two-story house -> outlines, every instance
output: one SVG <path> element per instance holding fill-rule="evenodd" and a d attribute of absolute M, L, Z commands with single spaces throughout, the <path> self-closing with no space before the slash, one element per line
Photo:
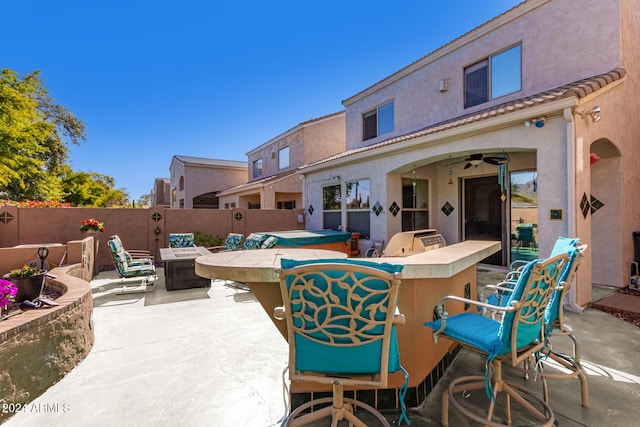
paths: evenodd
<path fill-rule="evenodd" d="M 302 207 L 302 181 L 295 173 L 299 167 L 345 151 L 345 111 L 340 112 L 305 121 L 264 143 L 247 153 L 248 166 L 248 179 L 241 184 L 217 193 L 221 208 L 235 207 L 249 209 L 294 209 Z"/>
<path fill-rule="evenodd" d="M 546 257 L 558 236 L 577 236 L 590 247 L 579 272 L 575 301 L 582 306 L 591 301 L 591 283 L 619 286 L 626 285 L 634 255 L 632 232 L 640 227 L 640 203 L 635 193 L 639 187 L 640 125 L 640 50 L 636 47 L 640 36 L 640 13 L 635 0 L 527 0 L 343 101 L 346 113 L 346 151 L 301 168 L 305 184 L 303 204 L 308 229 L 345 227 L 366 237 L 387 239 L 404 230 L 435 228 L 450 243 L 473 239 L 501 240 L 502 252 L 483 262 L 505 267 L 514 259 Z"/>
<path fill-rule="evenodd" d="M 170 166 L 170 208 L 212 208 L 217 209 L 221 207 L 216 193 L 222 190 L 245 182 L 247 171 L 247 163 L 240 161 L 213 159 L 188 156 L 173 155 Z"/>

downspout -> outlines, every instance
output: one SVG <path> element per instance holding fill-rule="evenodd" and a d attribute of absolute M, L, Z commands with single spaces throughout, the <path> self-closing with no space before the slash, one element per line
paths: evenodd
<path fill-rule="evenodd" d="M 568 236 L 577 236 L 576 188 L 576 163 L 577 159 L 575 135 L 575 125 L 573 113 L 571 108 L 567 107 L 562 112 L 567 123 L 566 128 L 567 172 L 567 210 L 568 232 Z M 584 310 L 576 301 L 576 293 L 577 283 L 570 289 L 564 304 L 566 309 L 578 313 L 582 314 Z"/>

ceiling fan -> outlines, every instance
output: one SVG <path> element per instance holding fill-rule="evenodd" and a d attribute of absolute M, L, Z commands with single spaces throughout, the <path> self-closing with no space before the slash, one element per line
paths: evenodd
<path fill-rule="evenodd" d="M 472 154 L 465 159 L 464 162 L 467 162 L 463 169 L 467 169 L 473 166 L 477 166 L 484 162 L 489 164 L 496 165 L 502 165 L 507 163 L 509 159 L 507 153 L 500 153 L 496 155 L 488 155 L 486 156 L 481 153 Z"/>

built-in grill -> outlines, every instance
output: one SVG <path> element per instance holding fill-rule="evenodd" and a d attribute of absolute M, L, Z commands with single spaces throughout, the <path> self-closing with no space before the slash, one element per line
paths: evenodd
<path fill-rule="evenodd" d="M 391 257 L 401 257 L 436 249 L 446 246 L 446 242 L 442 235 L 437 233 L 436 229 L 422 229 L 397 233 L 391 238 L 383 252 L 384 256 Z"/>

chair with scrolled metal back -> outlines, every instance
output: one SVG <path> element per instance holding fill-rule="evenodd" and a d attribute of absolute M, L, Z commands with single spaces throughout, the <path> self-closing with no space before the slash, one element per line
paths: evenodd
<path fill-rule="evenodd" d="M 286 319 L 289 345 L 289 377 L 292 382 L 312 382 L 332 385 L 333 396 L 314 399 L 300 406 L 291 412 L 283 426 L 298 426 L 327 417 L 332 417 L 332 425 L 336 425 L 339 420 L 345 419 L 357 426 L 367 426 L 354 413 L 355 408 L 363 409 L 371 414 L 384 426 L 390 426 L 379 411 L 367 404 L 357 400 L 357 390 L 353 399 L 344 397 L 344 387 L 363 387 L 371 389 L 383 388 L 387 386 L 389 372 L 403 371 L 408 380 L 408 375 L 401 366 L 394 324 L 404 324 L 404 317 L 396 312 L 398 291 L 400 285 L 402 266 L 385 263 L 377 263 L 348 259 L 297 261 L 282 259 L 281 264 L 281 290 L 284 306 L 274 309 L 274 315 L 278 320 Z M 408 420 L 403 406 L 400 422 Z M 401 388 L 400 404 L 404 405 L 403 392 Z"/>
<path fill-rule="evenodd" d="M 551 256 L 563 253 L 567 254 L 569 259 L 558 279 L 559 286 L 554 290 L 545 312 L 545 347 L 533 365 L 529 361 L 525 362 L 524 367 L 520 369 L 528 376 L 556 379 L 568 379 L 579 378 L 581 391 L 581 402 L 583 407 L 589 407 L 588 385 L 586 376 L 580 364 L 580 353 L 579 344 L 571 328 L 565 322 L 564 305 L 588 245 L 578 245 L 580 239 L 559 237 L 554 245 Z M 489 303 L 504 305 L 520 272 L 519 270 L 514 270 L 507 275 L 507 280 L 495 286 L 489 286 L 485 289 L 493 292 L 487 299 Z M 572 341 L 572 354 L 563 353 L 553 349 L 551 339 L 556 336 L 566 336 Z M 548 391 L 545 380 L 543 387 L 545 401 L 549 401 Z M 556 366 L 547 362 L 554 361 Z M 552 370 L 544 370 L 548 366 Z M 559 365 L 562 369 L 557 369 Z"/>
<path fill-rule="evenodd" d="M 569 258 L 567 254 L 561 254 L 553 258 L 531 261 L 522 271 L 506 306 L 492 306 L 486 303 L 454 296 L 444 297 L 437 306 L 437 312 L 441 318 L 424 324 L 434 330 L 433 338 L 436 343 L 440 337 L 446 337 L 468 349 L 481 354 L 486 358 L 484 375 L 461 377 L 453 380 L 443 394 L 441 421 L 443 426 L 449 426 L 449 406 L 450 402 L 463 415 L 484 425 L 499 426 L 512 424 L 512 407 L 515 402 L 529 418 L 536 418 L 545 426 L 553 425 L 555 417 L 549 404 L 526 388 L 505 380 L 502 371 L 503 361 L 515 367 L 543 350 L 545 346 L 545 334 L 544 315 L 552 294 L 558 283 L 558 279 Z M 444 303 L 454 301 L 502 312 L 501 321 L 477 313 L 467 312 L 449 316 L 444 308 Z M 459 393 L 485 389 L 489 407 L 482 413 L 467 401 L 459 398 Z M 506 397 L 504 423 L 494 420 L 498 400 L 501 392 Z"/>

